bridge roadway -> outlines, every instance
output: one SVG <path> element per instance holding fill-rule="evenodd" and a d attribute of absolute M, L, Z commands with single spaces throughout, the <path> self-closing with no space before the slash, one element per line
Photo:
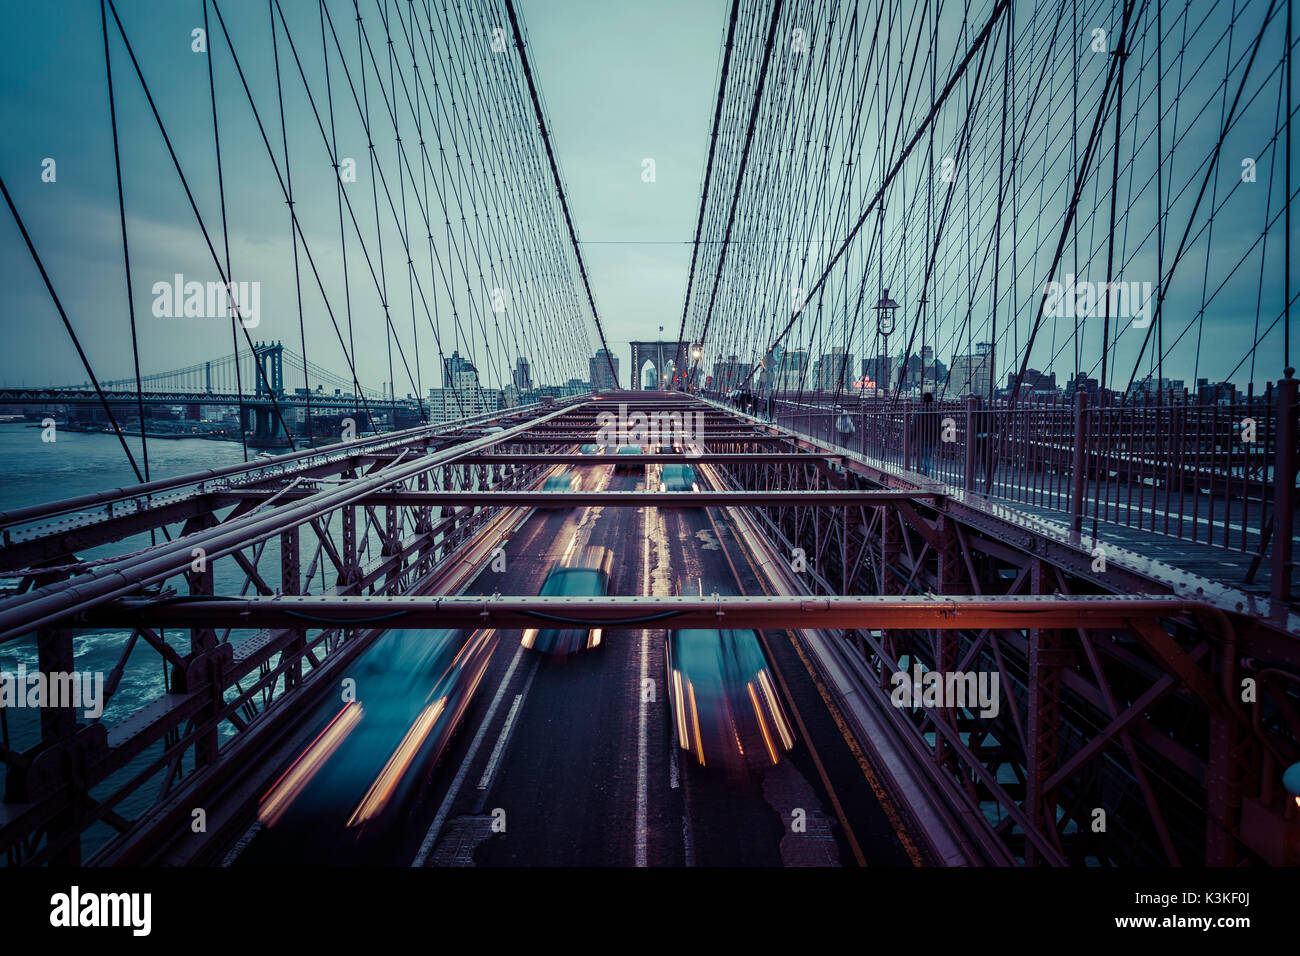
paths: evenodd
<path fill-rule="evenodd" d="M 815 641 L 798 649 L 782 632 L 764 634 L 778 690 L 791 717 L 798 743 L 790 759 L 777 768 L 746 779 L 729 779 L 675 760 L 663 688 L 664 652 L 662 631 L 609 633 L 601 648 L 565 659 L 543 658 L 519 648 L 519 632 L 481 635 L 491 653 L 459 732 L 436 769 L 419 774 L 425 788 L 392 825 L 367 827 L 358 838 L 347 830 L 348 821 L 378 778 L 390 754 L 395 754 L 432 696 L 384 698 L 357 687 L 364 704 L 397 711 L 399 719 L 389 737 L 354 753 L 342 742 L 278 820 L 252 827 L 258 800 L 340 713 L 335 680 L 372 666 L 405 675 L 391 653 L 393 631 L 373 645 L 354 644 L 363 659 L 335 658 L 336 669 L 290 704 L 288 721 L 261 724 L 232 742 L 229 761 L 215 774 L 196 778 L 196 790 L 216 827 L 203 838 L 188 836 L 188 825 L 172 829 L 173 822 L 190 814 L 189 793 L 178 792 L 102 861 L 140 862 L 145 856 L 170 863 L 228 861 L 233 865 L 272 865 L 320 862 L 453 863 L 685 863 L 808 862 L 858 863 L 917 862 L 917 844 L 929 844 L 945 862 L 960 862 L 965 852 L 950 855 L 937 838 L 936 818 L 926 813 L 925 803 L 950 803 L 975 820 L 995 802 L 1012 818 L 1025 812 L 1022 794 L 994 787 L 1011 751 L 971 754 L 954 727 L 942 724 L 951 734 L 951 758 L 965 761 L 960 772 L 981 774 L 989 790 L 966 798 L 952 784 L 947 771 L 917 777 L 910 789 L 895 775 L 890 792 L 905 798 L 930 839 L 923 841 L 899 819 L 903 808 L 890 806 L 874 781 L 893 771 L 939 766 L 923 727 L 903 727 L 899 709 L 873 705 L 859 708 L 846 691 L 868 687 L 870 679 L 850 654 L 827 664 Z M 1238 713 L 1220 701 L 1211 676 L 1221 659 L 1204 657 L 1208 642 L 1221 633 L 1237 639 L 1237 649 L 1220 658 L 1248 669 L 1254 659 L 1291 659 L 1296 624 L 1284 614 L 1274 616 L 1263 603 L 1119 549 L 1105 573 L 1104 586 L 1091 573 L 1087 543 L 1056 525 L 1032 520 L 1014 507 L 992 503 L 979 496 L 948 487 L 936 504 L 893 505 L 883 513 L 906 539 L 888 544 L 887 567 L 898 565 L 942 582 L 945 574 L 956 577 L 941 593 L 1003 595 L 1010 601 L 1035 601 L 1051 589 L 1073 594 L 1122 593 L 1157 597 L 1171 592 L 1198 603 L 1195 613 L 1159 615 L 1174 624 L 1175 647 L 1158 618 L 1098 625 L 1103 636 L 1118 629 L 1130 637 L 1116 651 L 1112 640 L 1096 641 L 1083 629 L 1078 634 L 1084 648 L 1100 647 L 1108 656 L 1097 664 L 1105 679 L 1094 686 L 1080 667 L 1059 665 L 1069 710 L 1062 713 L 1072 737 L 1081 730 L 1087 745 L 1070 753 L 1065 767 L 1036 767 L 1040 788 L 1055 775 L 1071 787 L 1090 778 L 1080 770 L 1107 760 L 1097 798 L 1125 808 L 1125 830 L 1114 844 L 1100 847 L 1102 857 L 1124 859 L 1129 849 L 1151 846 L 1152 832 L 1169 833 L 1160 809 L 1165 789 L 1151 797 L 1153 823 L 1148 827 L 1122 767 L 1108 757 L 1122 746 L 1141 747 L 1140 757 L 1174 793 L 1186 778 L 1185 793 L 1206 801 L 1214 826 L 1194 820 L 1173 832 L 1178 841 L 1169 859 L 1230 856 L 1212 838 L 1238 823 L 1223 807 L 1220 791 L 1201 796 L 1199 782 L 1236 769 L 1195 730 L 1178 739 L 1168 728 L 1186 726 L 1185 708 L 1205 714 L 1204 726 L 1226 725 Z M 544 510 L 530 510 L 521 501 L 494 516 L 469 547 L 476 560 L 444 562 L 455 581 L 441 581 L 442 569 L 431 571 L 430 590 L 438 594 L 537 595 L 546 574 L 570 550 L 590 544 L 611 546 L 618 558 L 613 577 L 613 593 L 626 596 L 707 593 L 715 589 L 753 595 L 772 585 L 759 579 L 728 515 L 750 528 L 749 520 L 718 498 L 718 508 L 671 509 L 668 503 L 644 491 L 645 477 L 613 472 L 614 462 L 596 459 L 578 467 L 586 500 L 580 494 L 547 493 Z M 413 477 L 428 464 L 380 453 L 381 441 L 365 442 L 333 467 L 337 473 L 357 455 L 392 463 L 351 481 L 357 490 L 332 485 L 318 490 L 318 513 L 344 505 L 356 508 L 387 494 L 409 503 L 465 494 L 454 490 L 470 473 L 476 457 L 514 457 L 518 451 L 487 449 L 495 441 L 510 450 L 523 430 L 544 426 L 554 418 L 565 419 L 565 438 L 550 441 L 561 446 L 590 434 L 590 425 L 578 408 L 553 412 L 536 425 L 515 425 L 499 436 L 489 435 L 436 452 L 435 489 L 412 489 Z M 896 499 L 898 489 L 916 485 L 914 474 L 882 471 L 872 461 L 845 454 L 841 473 L 828 466 L 832 490 L 822 490 L 822 481 L 803 492 L 809 500 L 803 509 L 785 508 L 792 521 L 811 521 L 823 494 L 883 494 Z M 106 612 L 119 590 L 102 571 L 92 571 L 74 588 L 52 586 L 40 613 L 54 621 L 73 612 L 95 614 L 89 600 L 102 593 Z M 1033 646 L 1035 618 L 1028 618 L 1029 633 L 1016 621 L 1000 643 L 1004 660 L 995 664 L 1002 679 L 1015 683 Z M 800 544 L 830 540 L 825 550 L 866 548 L 881 532 L 841 523 L 842 538 L 837 541 L 834 524 L 794 529 Z M 745 474 L 759 464 L 751 459 L 730 465 L 701 460 L 698 471 L 706 485 L 754 488 L 772 476 Z M 287 498 L 304 491 L 296 484 L 278 490 L 286 499 L 255 520 L 258 537 L 284 532 L 307 506 Z M 210 508 L 225 507 L 248 495 L 247 505 L 265 496 L 264 478 L 199 493 Z M 818 450 L 814 443 L 776 429 L 764 429 L 760 447 L 803 452 L 797 468 L 807 471 Z M 801 652 L 818 655 L 819 670 L 852 712 L 838 713 L 806 666 Z M 900 654 L 927 653 L 919 642 L 894 646 L 867 634 L 873 652 L 892 667 Z M 247 542 L 250 530 L 230 524 L 198 534 L 215 554 L 236 534 Z M 159 603 L 144 622 L 183 628 L 185 604 Z M 147 573 L 157 578 L 188 562 L 189 549 L 173 544 Z M 857 728 L 860 745 L 879 754 L 883 739 L 898 738 L 892 756 L 874 756 L 870 767 L 840 728 Z M 1022 848 L 996 842 L 1000 835 L 979 833 L 993 844 L 968 848 L 991 859 L 1013 859 Z M 506 568 L 501 574 L 480 564 L 507 524 Z M 47 519 L 72 507 L 67 503 L 6 515 L 16 523 Z M 1035 733 L 1033 711 L 1026 729 L 1005 720 L 996 728 L 1007 740 L 1025 742 Z M 856 574 L 848 593 L 885 595 L 875 574 Z M 1035 832 L 1034 861 L 1054 860 L 1050 836 Z M 292 637 L 295 621 L 231 623 L 279 628 L 277 640 Z M 161 846 L 154 836 L 179 830 L 174 841 L 193 840 L 199 847 Z M 787 828 L 794 809 L 804 810 L 809 825 L 805 834 Z M 1197 616 L 1201 612 L 1233 616 L 1220 632 Z M 481 472 L 478 480 L 506 482 L 502 497 L 518 491 L 508 478 Z M 21 606 L 16 633 L 34 626 L 35 614 Z M 1115 686 L 1124 687 L 1125 696 L 1112 707 L 1100 694 Z M 791 472 L 781 486 L 797 486 L 819 476 Z M 1257 784 L 1270 770 L 1259 765 L 1239 770 Z M 643 677 L 655 681 L 655 697 L 642 699 Z M 761 547 L 755 553 L 768 562 L 762 566 L 779 574 L 779 567 Z M 547 477 L 529 468 L 525 480 L 533 488 Z M 425 429 L 406 438 L 419 446 L 432 437 Z M 302 462 L 296 477 L 315 472 L 318 466 Z M 738 438 L 739 454 L 753 456 L 749 443 Z M 57 527 L 51 537 L 63 541 L 70 532 Z M 103 508 L 101 497 L 76 504 Z M 242 819 L 229 820 L 231 807 L 242 808 Z M 127 517 L 110 514 L 104 524 L 120 523 Z M 1123 736 L 1128 726 L 1134 727 L 1135 745 Z M 1182 685 L 1188 687 L 1175 698 L 1165 693 Z M 1207 833 L 1208 849 L 1199 846 L 1199 832 Z M 277 601 L 249 601 L 267 610 Z M 205 626 L 217 626 L 217 619 L 202 618 Z M 629 507 L 630 499 L 640 499 L 643 507 Z M 874 484 L 896 491 L 869 491 Z M 243 761 L 256 765 L 246 776 Z M 1087 733 L 1098 728 L 1104 732 L 1090 739 Z M 974 618 L 966 628 L 982 626 Z M 311 750 L 311 761 L 324 752 Z M 504 821 L 504 833 L 493 828 Z"/>
<path fill-rule="evenodd" d="M 600 647 L 567 657 L 549 657 L 521 647 L 519 631 L 492 633 L 491 660 L 454 740 L 409 809 L 393 827 L 363 827 L 359 840 L 348 835 L 347 820 L 401 736 L 398 729 L 388 749 L 340 746 L 282 817 L 269 826 L 253 823 L 235 847 L 223 850 L 225 863 L 242 866 L 368 863 L 398 865 L 906 865 L 922 861 L 914 839 L 841 729 L 845 723 L 784 630 L 763 633 L 763 641 L 796 732 L 797 746 L 777 767 L 734 775 L 681 758 L 672 736 L 665 684 L 665 631 L 607 632 Z M 607 546 L 615 554 L 612 594 L 764 593 L 765 588 L 720 509 L 586 508 L 534 510 L 505 547 L 506 571 L 482 570 L 465 593 L 538 594 L 548 570 L 567 553 L 589 544 Z M 598 465 L 575 469 L 583 490 L 632 491 L 644 487 L 645 476 Z M 300 754 L 341 709 L 334 696 L 305 721 L 291 754 Z M 796 809 L 806 812 L 806 833 L 791 832 Z M 423 694 L 407 701 L 412 722 L 423 705 Z M 367 653 L 386 652 L 382 638 Z"/>

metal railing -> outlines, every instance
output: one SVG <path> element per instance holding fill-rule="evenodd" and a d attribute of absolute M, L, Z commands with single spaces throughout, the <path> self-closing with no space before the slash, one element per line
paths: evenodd
<path fill-rule="evenodd" d="M 1283 542 L 1272 568 L 1274 596 L 1289 595 L 1293 547 L 1297 449 L 1296 380 L 1290 379 L 1230 402 L 1199 404 L 1189 400 L 1089 403 L 1086 394 L 987 407 L 975 396 L 940 402 L 876 399 L 844 401 L 837 405 L 776 400 L 758 414 L 798 434 L 969 491 L 1059 514 L 1076 532 L 1093 522 L 1117 525 L 1256 556 L 1248 581 L 1276 539 Z"/>

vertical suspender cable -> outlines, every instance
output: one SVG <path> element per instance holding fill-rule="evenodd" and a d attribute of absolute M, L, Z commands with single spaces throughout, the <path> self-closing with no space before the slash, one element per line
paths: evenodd
<path fill-rule="evenodd" d="M 512 0 L 505 0 L 505 4 L 540 132 L 569 234 L 582 281 L 606 358 L 612 380 L 618 381 L 591 289 L 562 183 L 525 48 L 525 43 Z"/>

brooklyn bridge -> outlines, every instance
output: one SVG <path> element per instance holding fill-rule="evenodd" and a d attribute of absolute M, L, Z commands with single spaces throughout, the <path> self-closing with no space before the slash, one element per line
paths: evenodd
<path fill-rule="evenodd" d="M 692 164 L 632 161 L 628 188 L 686 190 L 675 239 L 583 240 L 632 214 L 573 140 L 599 77 L 570 77 L 543 7 L 506 0 L 271 0 L 268 6 L 199 0 L 157 18 L 131 0 L 80 4 L 76 29 L 96 42 L 76 88 L 94 91 L 98 175 L 84 175 L 11 99 L 1 163 L 8 359 L 0 392 L 6 454 L 66 465 L 0 499 L 0 856 L 10 867 L 163 865 L 1272 867 L 1300 863 L 1300 613 L 1295 584 L 1299 404 L 1292 349 L 1292 16 L 1282 0 L 979 0 L 725 0 L 704 46 L 717 71 L 683 101 L 699 106 Z M 154 318 L 144 289 L 176 273 L 262 283 L 256 331 L 231 301 L 206 318 Z M 223 437 L 233 455 L 179 468 L 157 458 L 164 437 Z M 657 248 L 672 262 L 671 313 L 635 314 Z M 57 55 L 57 25 L 28 9 L 6 31 Z M 50 103 L 77 119 L 77 98 L 54 89 Z M 41 181 L 44 152 L 58 160 L 57 180 Z"/>

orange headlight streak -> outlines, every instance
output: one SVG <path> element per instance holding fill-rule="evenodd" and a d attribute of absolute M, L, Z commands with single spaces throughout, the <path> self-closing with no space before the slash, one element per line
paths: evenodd
<path fill-rule="evenodd" d="M 261 800 L 258 812 L 258 821 L 267 826 L 273 826 L 345 739 L 362 717 L 362 707 L 360 702 L 348 702 L 276 782 Z"/>
<path fill-rule="evenodd" d="M 701 733 L 698 712 L 693 684 L 687 681 L 693 727 L 697 758 L 700 765 L 705 766 L 706 762 L 703 750 Z"/>
<path fill-rule="evenodd" d="M 686 717 L 682 679 L 680 671 L 674 668 L 672 673 L 673 691 L 671 695 L 674 707 L 674 713 L 678 734 L 679 746 L 683 749 L 690 750 L 690 737 Z"/>
<path fill-rule="evenodd" d="M 361 803 L 348 822 L 348 827 L 360 825 L 377 815 L 387 803 L 444 709 L 447 698 L 443 697 L 424 708 L 367 792 Z"/>
<path fill-rule="evenodd" d="M 794 745 L 794 737 L 793 732 L 786 720 L 768 671 L 766 667 L 757 674 L 759 684 L 781 741 L 784 749 L 789 751 Z"/>
<path fill-rule="evenodd" d="M 766 723 L 763 717 L 762 710 L 753 683 L 749 682 L 746 686 L 770 760 L 774 765 L 778 763 L 779 759 Z"/>

